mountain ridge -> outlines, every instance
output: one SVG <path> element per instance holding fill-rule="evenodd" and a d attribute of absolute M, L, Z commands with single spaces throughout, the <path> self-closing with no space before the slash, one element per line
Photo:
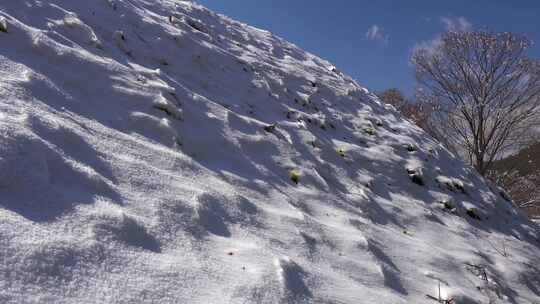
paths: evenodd
<path fill-rule="evenodd" d="M 0 97 L 0 238 L 4 244 L 0 252 L 0 301 L 10 303 L 435 303 L 425 295 L 461 303 L 533 303 L 538 300 L 540 285 L 538 228 L 520 214 L 493 187 L 393 109 L 329 63 L 269 33 L 220 16 L 191 1 L 97 0 L 81 2 L 55 0 L 0 3 L 0 16 L 4 17 L 6 32 L 0 32 Z"/>

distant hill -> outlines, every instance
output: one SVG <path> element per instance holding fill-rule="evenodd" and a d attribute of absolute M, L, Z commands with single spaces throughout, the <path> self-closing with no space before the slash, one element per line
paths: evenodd
<path fill-rule="evenodd" d="M 515 175 L 505 181 L 505 186 L 510 193 L 517 204 L 521 204 L 525 202 L 535 201 L 537 202 L 523 209 L 531 216 L 534 217 L 540 217 L 540 143 L 535 143 L 522 150 L 515 154 L 496 162 L 494 167 L 500 174 L 509 173 L 515 170 Z"/>
<path fill-rule="evenodd" d="M 501 171 L 506 170 L 510 170 L 514 169 L 519 171 L 520 175 L 527 175 L 531 174 L 535 172 L 540 172 L 540 143 L 535 143 L 514 154 L 495 163 L 495 168 Z"/>

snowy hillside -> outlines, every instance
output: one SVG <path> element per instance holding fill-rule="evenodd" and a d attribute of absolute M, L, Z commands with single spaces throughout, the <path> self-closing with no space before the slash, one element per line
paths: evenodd
<path fill-rule="evenodd" d="M 393 303 L 540 303 L 540 235 L 537 227 L 515 211 L 496 190 L 393 110 L 330 64 L 269 33 L 220 16 L 192 2 L 168 0 L 2 0 L 0 10 L 0 303 Z"/>

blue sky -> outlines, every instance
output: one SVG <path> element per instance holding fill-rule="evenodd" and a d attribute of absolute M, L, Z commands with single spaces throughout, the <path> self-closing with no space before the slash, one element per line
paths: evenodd
<path fill-rule="evenodd" d="M 238 20 L 270 31 L 321 57 L 330 61 L 343 71 L 357 79 L 360 84 L 374 90 L 396 87 L 410 95 L 414 91 L 415 83 L 412 69 L 409 64 L 409 59 L 412 49 L 417 45 L 434 40 L 441 32 L 450 27 L 489 28 L 498 31 L 510 31 L 524 34 L 535 42 L 540 43 L 540 1 L 536 0 L 509 1 L 505 0 L 466 0 L 438 1 L 418 0 L 414 1 L 390 0 L 367 1 L 353 0 L 196 0 L 201 4 L 213 10 Z M 534 45 L 530 52 L 531 57 L 540 58 L 540 45 Z"/>

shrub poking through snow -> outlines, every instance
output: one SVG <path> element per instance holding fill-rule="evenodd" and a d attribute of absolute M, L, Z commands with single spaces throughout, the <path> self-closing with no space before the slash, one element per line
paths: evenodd
<path fill-rule="evenodd" d="M 179 137 L 175 137 L 175 144 L 179 147 L 183 145 L 182 141 Z"/>
<path fill-rule="evenodd" d="M 172 116 L 172 113 L 165 104 L 154 104 L 153 107 L 158 110 L 165 112 L 168 116 Z"/>
<path fill-rule="evenodd" d="M 200 32 L 208 34 L 208 31 L 204 25 L 201 21 L 189 18 L 186 21 L 187 24 L 194 29 Z"/>
<path fill-rule="evenodd" d="M 328 66 L 329 71 L 330 71 L 339 75 L 341 74 L 341 71 L 334 66 L 330 66 L 329 68 Z"/>
<path fill-rule="evenodd" d="M 413 169 L 409 168 L 406 168 L 407 172 L 412 182 L 421 186 L 424 186 L 425 182 L 424 184 L 423 174 L 420 168 Z"/>
<path fill-rule="evenodd" d="M 466 193 L 465 188 L 463 182 L 462 182 L 459 180 L 454 179 L 453 182 L 454 187 L 456 190 L 461 192 L 465 194 Z"/>
<path fill-rule="evenodd" d="M 183 117 L 181 109 L 179 109 L 161 95 L 159 95 L 157 99 L 154 101 L 153 108 L 154 108 L 163 112 L 169 116 L 170 116 L 178 120 L 183 120 Z"/>
<path fill-rule="evenodd" d="M 408 235 L 406 236 L 411 236 L 412 237 L 414 235 L 411 231 L 407 230 L 403 230 L 403 234 Z"/>
<path fill-rule="evenodd" d="M 2 17 L 0 17 L 0 32 L 2 32 L 7 33 L 8 31 L 8 27 L 6 18 Z"/>
<path fill-rule="evenodd" d="M 365 126 L 363 129 L 366 134 L 374 136 L 372 135 L 375 135 L 375 129 L 373 127 L 369 126 Z"/>
<path fill-rule="evenodd" d="M 483 220 L 482 219 L 478 214 L 478 210 L 475 208 L 468 208 L 466 212 L 467 215 L 472 218 L 481 221 L 479 220 Z"/>
<path fill-rule="evenodd" d="M 294 110 L 289 110 L 291 111 L 288 111 L 286 116 L 287 116 L 288 119 L 299 121 L 305 121 L 306 119 L 310 119 L 310 118 L 305 116 L 299 112 L 298 112 Z"/>
<path fill-rule="evenodd" d="M 128 47 L 126 43 L 126 38 L 123 31 L 115 31 L 114 34 L 114 38 L 119 49 L 121 49 L 126 55 L 131 56 L 132 54 L 131 50 Z"/>
<path fill-rule="evenodd" d="M 446 201 L 444 202 L 443 203 L 444 209 L 451 212 L 455 212 L 456 210 L 456 209 L 451 203 L 451 202 Z"/>
<path fill-rule="evenodd" d="M 267 132 L 272 133 L 276 130 L 276 126 L 275 124 L 273 125 L 269 125 L 264 127 L 264 130 Z"/>
<path fill-rule="evenodd" d="M 440 205 L 444 211 L 449 212 L 453 214 L 455 214 L 457 213 L 457 209 L 451 201 L 447 200 L 444 200 L 439 202 Z"/>
<path fill-rule="evenodd" d="M 123 31 L 115 31 L 114 36 L 117 41 L 125 41 L 126 39 L 124 34 Z"/>
<path fill-rule="evenodd" d="M 450 178 L 443 176 L 439 176 L 435 178 L 440 187 L 444 187 L 450 191 L 455 192 L 460 192 L 466 194 L 465 187 L 463 183 L 463 182 L 459 180 L 454 178 Z"/>
<path fill-rule="evenodd" d="M 298 184 L 300 180 L 301 175 L 299 171 L 295 170 L 291 170 L 293 171 L 290 171 L 290 177 L 291 181 L 292 181 L 296 184 Z"/>
<path fill-rule="evenodd" d="M 405 146 L 406 150 L 409 152 L 413 152 L 417 151 L 417 149 L 415 145 L 410 143 L 407 143 Z"/>
<path fill-rule="evenodd" d="M 466 269 L 472 273 L 474 275 L 480 278 L 486 282 L 489 282 L 489 280 L 485 266 L 481 265 L 478 265 L 470 263 L 465 263 L 466 267 Z"/>

